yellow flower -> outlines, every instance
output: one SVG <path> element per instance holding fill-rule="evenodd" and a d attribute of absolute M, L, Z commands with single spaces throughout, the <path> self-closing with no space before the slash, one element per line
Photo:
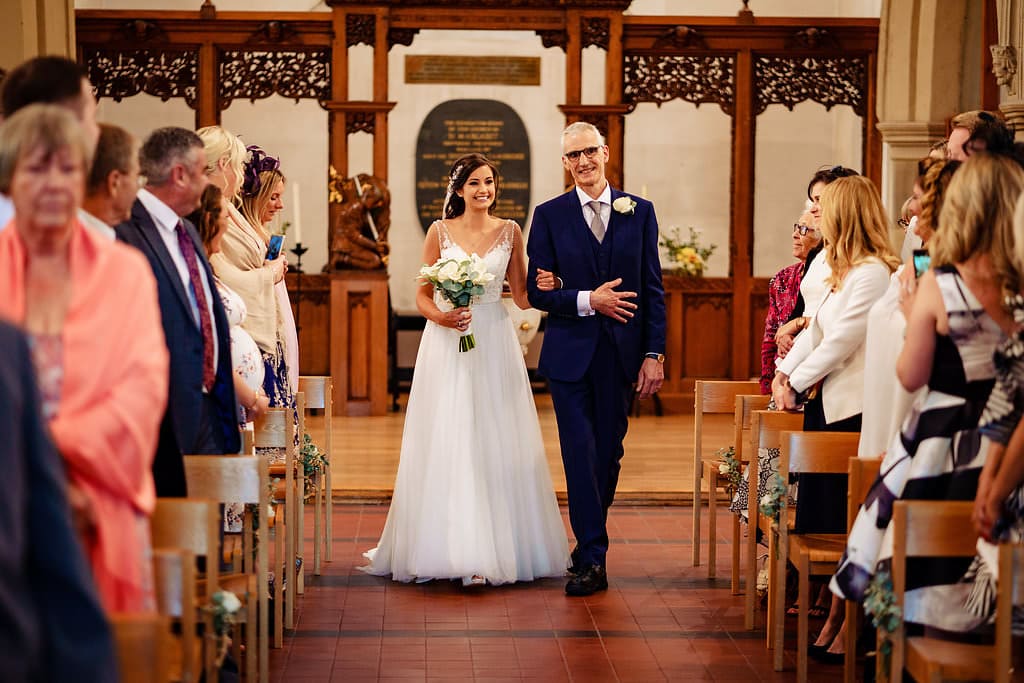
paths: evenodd
<path fill-rule="evenodd" d="M 692 256 L 696 255 L 696 250 L 692 247 L 687 246 L 681 249 L 681 253 L 684 257 L 688 258 L 692 258 Z"/>

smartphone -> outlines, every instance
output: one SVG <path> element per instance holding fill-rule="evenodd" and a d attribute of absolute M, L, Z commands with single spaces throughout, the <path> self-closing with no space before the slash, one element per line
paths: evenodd
<path fill-rule="evenodd" d="M 279 257 L 283 244 L 284 235 L 275 235 L 270 236 L 270 239 L 266 256 L 266 260 L 272 261 Z"/>
<path fill-rule="evenodd" d="M 927 250 L 921 249 L 917 249 L 913 251 L 913 261 L 915 272 L 915 276 L 918 278 L 930 269 L 930 256 Z"/>

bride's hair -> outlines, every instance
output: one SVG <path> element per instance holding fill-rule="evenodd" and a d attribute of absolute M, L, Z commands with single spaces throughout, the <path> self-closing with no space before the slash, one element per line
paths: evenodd
<path fill-rule="evenodd" d="M 499 194 L 499 173 L 495 164 L 482 154 L 472 153 L 463 156 L 455 161 L 448 174 L 448 181 L 443 209 L 443 217 L 449 219 L 462 215 L 465 211 L 465 200 L 455 193 L 463 187 L 472 173 L 483 165 L 490 168 L 494 177 L 495 198 L 488 209 L 488 213 L 493 213 Z"/>

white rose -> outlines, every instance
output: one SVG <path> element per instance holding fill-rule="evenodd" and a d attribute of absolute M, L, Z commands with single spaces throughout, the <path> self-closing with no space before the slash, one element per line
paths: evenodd
<path fill-rule="evenodd" d="M 633 214 L 636 203 L 633 199 L 628 196 L 621 196 L 615 200 L 612 204 L 614 210 L 622 214 Z"/>
<path fill-rule="evenodd" d="M 438 271 L 437 274 L 438 279 L 443 280 L 456 280 L 460 272 L 459 264 L 452 259 L 441 266 Z"/>
<path fill-rule="evenodd" d="M 221 606 L 228 614 L 233 614 L 241 608 L 241 603 L 237 596 L 232 591 L 221 591 Z"/>
<path fill-rule="evenodd" d="M 768 506 L 772 504 L 772 500 L 770 494 L 766 494 L 761 497 L 760 501 L 760 505 L 764 506 Z"/>
<path fill-rule="evenodd" d="M 726 463 L 722 462 L 719 466 L 719 474 L 724 475 L 729 475 L 731 467 Z"/>

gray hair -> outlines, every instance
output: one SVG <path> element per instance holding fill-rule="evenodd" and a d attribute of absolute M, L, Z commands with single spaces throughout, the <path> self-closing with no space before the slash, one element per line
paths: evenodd
<path fill-rule="evenodd" d="M 588 122 L 582 121 L 578 121 L 571 124 L 562 131 L 561 138 L 561 144 L 564 151 L 567 137 L 574 135 L 585 133 L 592 133 L 597 136 L 599 145 L 604 146 L 606 142 L 604 137 L 596 126 Z"/>
<path fill-rule="evenodd" d="M 9 194 L 17 163 L 24 155 L 41 147 L 47 157 L 66 149 L 78 152 L 83 165 L 83 183 L 92 161 L 92 146 L 79 122 L 68 108 L 51 104 L 32 104 L 19 109 L 0 126 L 0 193 Z"/>
<path fill-rule="evenodd" d="M 188 165 L 190 161 L 190 153 L 197 148 L 201 153 L 204 148 L 202 140 L 195 132 L 179 127 L 164 127 L 153 131 L 143 144 L 139 153 L 140 171 L 146 178 L 149 185 L 159 187 L 169 181 L 172 168 L 178 164 Z"/>

